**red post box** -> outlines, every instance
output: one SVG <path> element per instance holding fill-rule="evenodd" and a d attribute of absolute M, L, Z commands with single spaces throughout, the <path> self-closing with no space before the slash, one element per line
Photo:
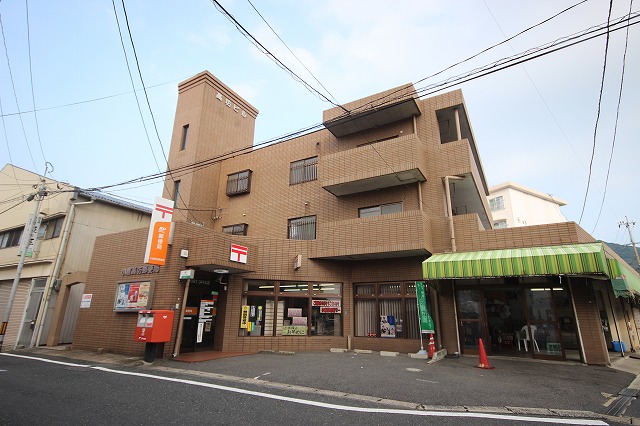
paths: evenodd
<path fill-rule="evenodd" d="M 138 313 L 138 319 L 135 334 L 135 341 L 151 343 L 158 343 L 170 341 L 174 316 L 174 312 L 170 310 L 140 310 Z"/>

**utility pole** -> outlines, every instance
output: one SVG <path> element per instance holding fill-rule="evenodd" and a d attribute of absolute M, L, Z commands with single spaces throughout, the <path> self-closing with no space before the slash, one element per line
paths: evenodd
<path fill-rule="evenodd" d="M 629 222 L 629 221 L 626 215 L 625 217 L 625 221 L 621 221 L 619 222 L 619 226 L 620 228 L 623 224 L 627 229 L 629 234 L 632 247 L 633 247 L 637 263 L 640 265 L 640 257 L 638 253 L 636 245 L 633 238 L 631 230 L 630 225 L 635 225 L 635 222 Z"/>
<path fill-rule="evenodd" d="M 15 276 L 2 322 L 0 325 L 0 351 L 1 351 L 13 304 L 19 283 L 26 256 L 33 232 L 36 225 L 42 199 L 47 195 L 45 185 L 45 178 L 43 177 L 36 193 L 28 196 L 27 201 L 32 201 L 35 197 L 36 201 L 32 220 L 28 221 L 27 225 L 23 231 L 22 240 L 20 247 L 20 258 Z"/>

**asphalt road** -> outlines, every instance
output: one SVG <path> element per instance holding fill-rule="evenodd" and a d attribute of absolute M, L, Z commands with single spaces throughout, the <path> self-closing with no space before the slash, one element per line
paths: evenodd
<path fill-rule="evenodd" d="M 406 357 L 386 358 L 371 354 L 318 352 L 289 355 L 251 355 L 194 364 L 160 361 L 149 367 L 96 364 L 47 356 L 63 364 L 11 356 L 0 356 L 0 425 L 42 424 L 173 424 L 184 423 L 243 424 L 257 421 L 263 424 L 297 423 L 302 424 L 445 424 L 534 424 L 545 419 L 554 424 L 562 424 L 564 416 L 556 415 L 563 410 L 572 410 L 573 424 L 588 424 L 587 417 L 577 410 L 605 413 L 608 393 L 614 394 L 634 380 L 634 375 L 603 367 L 590 367 L 572 364 L 532 363 L 496 360 L 493 370 L 476 369 L 472 358 L 447 359 L 432 365 Z M 617 424 L 615 420 L 602 418 L 591 424 Z M 550 418 L 544 409 L 557 410 Z"/>

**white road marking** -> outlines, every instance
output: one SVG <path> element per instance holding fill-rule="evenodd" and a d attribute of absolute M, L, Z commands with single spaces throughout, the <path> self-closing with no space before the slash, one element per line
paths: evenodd
<path fill-rule="evenodd" d="M 268 372 L 266 373 L 264 373 L 253 378 L 255 380 L 256 380 L 263 376 L 269 375 L 272 373 Z"/>
<path fill-rule="evenodd" d="M 42 358 L 6 353 L 0 353 L 0 355 L 22 358 L 62 365 L 88 368 L 110 373 L 192 385 L 253 396 L 330 409 L 345 411 L 372 413 L 397 414 L 418 416 L 441 417 L 481 418 L 503 420 L 575 425 L 609 426 L 605 421 L 573 418 L 568 419 L 555 417 L 535 417 L 484 413 L 462 412 L 429 411 L 377 408 L 355 407 L 307 400 L 230 387 L 226 386 L 183 379 L 159 376 L 145 373 L 122 371 L 104 367 L 69 363 Z"/>

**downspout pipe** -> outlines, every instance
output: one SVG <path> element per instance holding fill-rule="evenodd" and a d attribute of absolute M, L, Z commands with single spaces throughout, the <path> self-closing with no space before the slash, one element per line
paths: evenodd
<path fill-rule="evenodd" d="M 463 178 L 456 176 L 444 176 L 443 180 L 445 188 L 445 196 L 446 200 L 447 214 L 449 224 L 451 247 L 451 251 L 455 252 L 457 251 L 453 219 L 452 208 L 451 196 L 450 191 L 450 180 L 463 180 Z"/>
<path fill-rule="evenodd" d="M 90 201 L 77 203 L 70 203 L 70 207 L 64 229 L 60 247 L 55 263 L 53 272 L 49 277 L 49 281 L 46 287 L 44 295 L 43 295 L 45 303 L 41 304 L 40 310 L 38 314 L 34 332 L 30 343 L 30 347 L 38 347 L 43 328 L 42 325 L 45 321 L 46 314 L 51 296 L 51 291 L 56 281 L 63 263 L 63 260 L 66 253 L 67 245 L 69 236 L 74 219 L 76 206 L 94 203 L 95 199 L 91 199 Z"/>

